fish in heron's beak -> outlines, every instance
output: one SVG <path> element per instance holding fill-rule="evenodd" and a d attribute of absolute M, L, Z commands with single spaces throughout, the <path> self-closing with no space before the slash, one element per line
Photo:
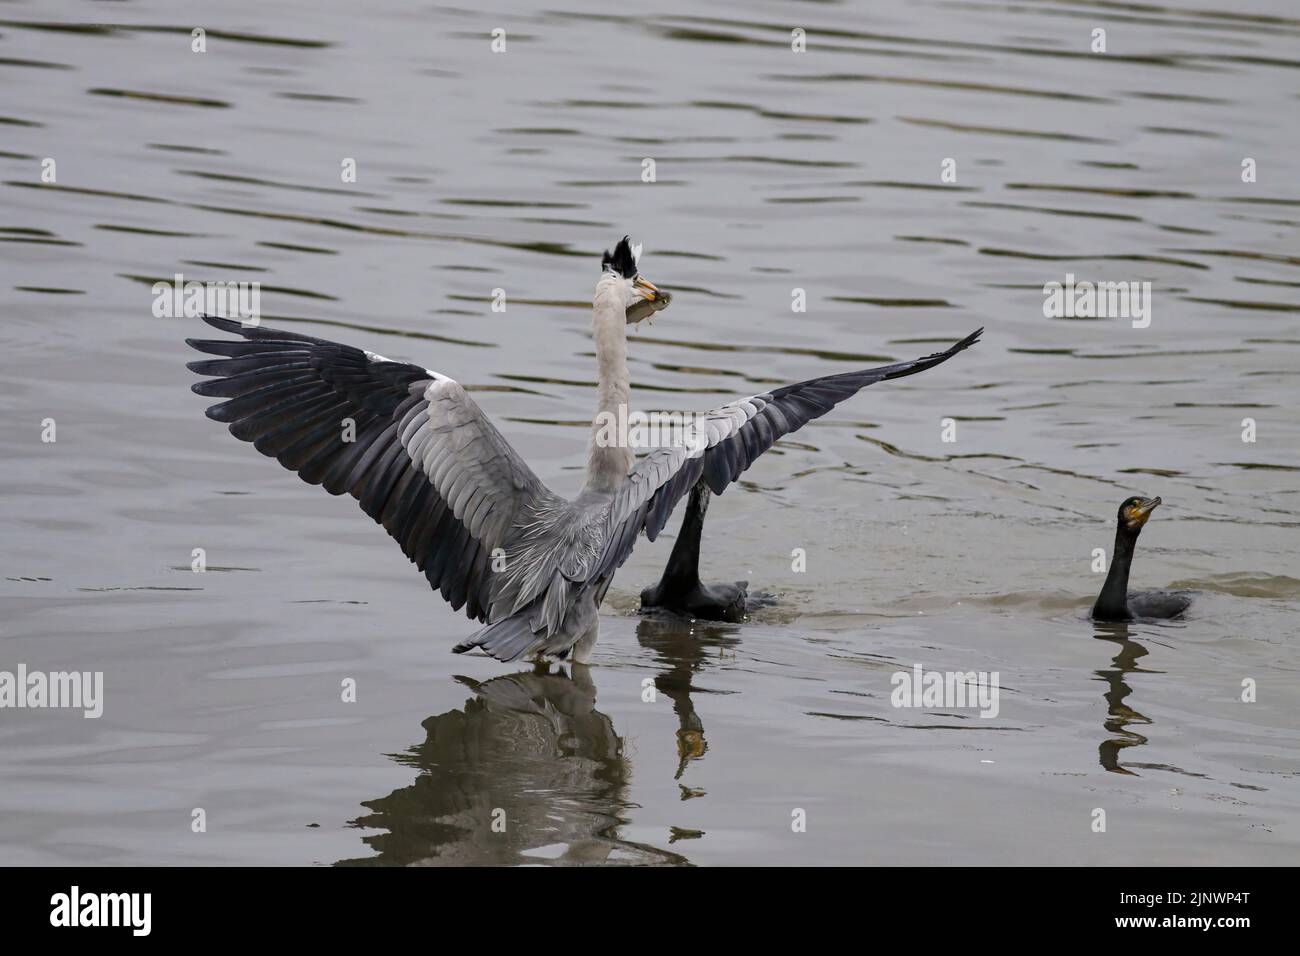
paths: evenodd
<path fill-rule="evenodd" d="M 626 308 L 627 324 L 637 323 L 666 308 L 671 302 L 671 294 L 661 290 L 648 280 L 638 274 L 633 279 L 632 290 L 635 301 Z"/>
<path fill-rule="evenodd" d="M 1158 496 L 1153 498 L 1138 498 L 1125 509 L 1125 523 L 1132 528 L 1141 528 L 1147 521 L 1154 510 L 1162 503 L 1162 499 Z"/>

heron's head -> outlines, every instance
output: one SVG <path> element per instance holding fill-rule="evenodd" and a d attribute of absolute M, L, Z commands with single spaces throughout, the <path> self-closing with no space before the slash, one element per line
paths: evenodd
<path fill-rule="evenodd" d="M 1118 524 L 1120 528 L 1136 535 L 1141 530 L 1156 507 L 1163 503 L 1160 497 L 1148 498 L 1135 496 L 1127 499 L 1120 505 L 1117 517 Z"/>
<path fill-rule="evenodd" d="M 626 312 L 627 322 L 632 325 L 667 307 L 671 300 L 671 294 L 661 290 L 639 273 L 639 261 L 642 247 L 631 245 L 626 235 L 616 245 L 612 252 L 606 250 L 602 259 L 602 282 L 609 281 L 608 276 L 619 283 L 619 289 Z"/>

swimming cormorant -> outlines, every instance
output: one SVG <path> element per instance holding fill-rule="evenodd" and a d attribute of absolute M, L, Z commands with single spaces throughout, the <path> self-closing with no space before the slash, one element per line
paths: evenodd
<path fill-rule="evenodd" d="M 1127 499 L 1120 505 L 1117 517 L 1117 530 L 1114 551 L 1107 579 L 1092 610 L 1093 619 L 1101 621 L 1125 621 L 1137 619 L 1168 619 L 1181 615 L 1191 603 L 1192 593 L 1185 591 L 1143 591 L 1130 593 L 1128 589 L 1129 574 L 1138 536 L 1154 509 L 1162 503 L 1161 497 L 1149 498 L 1135 496 Z"/>

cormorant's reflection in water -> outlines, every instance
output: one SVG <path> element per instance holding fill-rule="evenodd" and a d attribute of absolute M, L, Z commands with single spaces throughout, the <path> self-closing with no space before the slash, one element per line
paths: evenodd
<path fill-rule="evenodd" d="M 677 735 L 678 768 L 674 778 L 680 780 L 690 761 L 703 757 L 707 750 L 703 724 L 696 712 L 691 697 L 692 692 L 705 692 L 692 684 L 693 677 L 709 661 L 724 655 L 739 643 L 733 628 L 698 621 L 688 622 L 677 616 L 666 615 L 643 618 L 638 624 L 636 637 L 641 646 L 655 653 L 655 663 L 665 668 L 654 680 L 656 690 L 671 699 L 679 724 Z M 697 795 L 683 786 L 683 799 Z"/>
<path fill-rule="evenodd" d="M 1104 697 L 1109 707 L 1104 727 L 1112 736 L 1102 741 L 1099 747 L 1100 764 L 1106 771 L 1137 776 L 1133 771 L 1122 765 L 1119 759 L 1121 751 L 1126 748 L 1146 744 L 1147 737 L 1127 728 L 1132 724 L 1150 724 L 1151 720 L 1124 703 L 1132 691 L 1125 679 L 1126 675 L 1133 673 L 1161 673 L 1140 668 L 1137 662 L 1149 653 L 1146 648 L 1132 639 L 1132 633 L 1127 623 L 1096 623 L 1096 638 L 1116 643 L 1119 649 L 1112 660 L 1112 668 L 1095 671 L 1096 676 L 1109 685 Z"/>
<path fill-rule="evenodd" d="M 545 667 L 479 682 L 463 677 L 455 678 L 474 692 L 463 708 L 425 719 L 426 740 L 392 758 L 419 771 L 413 784 L 364 804 L 371 812 L 353 821 L 352 826 L 376 831 L 361 838 L 378 854 L 374 857 L 340 861 L 340 865 L 596 863 L 686 864 L 681 855 L 621 839 L 630 766 L 611 720 L 595 708 L 596 690 L 588 667 L 574 664 L 570 674 Z"/>

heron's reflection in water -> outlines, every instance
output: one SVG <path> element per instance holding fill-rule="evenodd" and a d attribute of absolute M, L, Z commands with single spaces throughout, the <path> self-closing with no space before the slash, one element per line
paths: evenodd
<path fill-rule="evenodd" d="M 697 621 L 689 622 L 679 617 L 666 615 L 643 618 L 637 625 L 637 641 L 645 648 L 654 653 L 656 665 L 664 669 L 653 679 L 656 690 L 671 699 L 678 720 L 677 741 L 678 765 L 675 777 L 680 781 L 689 763 L 704 756 L 708 748 L 702 720 L 696 712 L 691 693 L 707 693 L 693 684 L 694 676 L 709 663 L 724 657 L 739 643 L 734 628 Z M 683 787 L 682 799 L 700 794 Z"/>
<path fill-rule="evenodd" d="M 1108 688 L 1104 696 L 1108 706 L 1104 727 L 1111 736 L 1099 744 L 1099 757 L 1101 766 L 1108 771 L 1130 775 L 1137 774 L 1120 763 L 1120 754 L 1125 748 L 1147 744 L 1147 737 L 1131 729 L 1129 725 L 1149 725 L 1151 720 L 1125 703 L 1132 690 L 1124 678 L 1130 673 L 1161 673 L 1140 668 L 1138 661 L 1149 653 L 1145 647 L 1134 640 L 1129 625 L 1122 623 L 1096 624 L 1095 638 L 1116 643 L 1118 648 L 1109 668 L 1095 671 L 1096 676 L 1107 683 Z"/>
<path fill-rule="evenodd" d="M 423 721 L 426 739 L 392 758 L 419 771 L 414 783 L 364 804 L 371 812 L 352 821 L 352 826 L 372 831 L 361 839 L 377 853 L 373 857 L 340 861 L 340 865 L 479 865 L 534 863 L 571 864 L 603 863 L 680 864 L 688 862 L 678 854 L 621 839 L 631 766 L 610 718 L 596 709 L 596 690 L 589 667 L 574 664 L 569 672 L 542 667 L 481 682 L 462 677 L 455 678 L 474 693 L 462 707 Z"/>

